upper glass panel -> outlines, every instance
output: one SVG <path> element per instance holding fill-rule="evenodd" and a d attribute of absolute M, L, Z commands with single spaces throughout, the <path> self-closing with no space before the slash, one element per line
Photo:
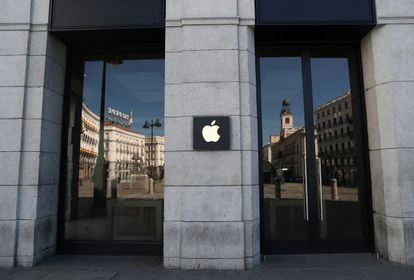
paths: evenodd
<path fill-rule="evenodd" d="M 164 182 L 164 60 L 143 59 L 139 60 L 84 61 L 82 97 L 78 99 L 72 96 L 70 116 L 68 159 L 68 174 L 66 200 L 65 238 L 75 240 L 119 240 L 162 241 L 162 231 Z"/>
<path fill-rule="evenodd" d="M 298 24 L 296 23 L 318 25 L 325 23 L 374 24 L 373 11 L 373 0 L 346 1 L 342 0 L 292 0 L 288 1 L 284 0 L 257 0 L 257 9 L 256 9 L 258 25 L 275 24 Z"/>
<path fill-rule="evenodd" d="M 165 0 L 159 0 L 85 0 L 81 1 L 67 0 L 52 0 L 51 11 L 51 31 L 66 30 L 110 29 L 117 28 L 119 29 L 127 27 L 164 27 L 164 10 Z"/>

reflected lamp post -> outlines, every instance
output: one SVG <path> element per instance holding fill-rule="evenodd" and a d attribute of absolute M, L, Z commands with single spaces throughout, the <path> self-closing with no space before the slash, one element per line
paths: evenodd
<path fill-rule="evenodd" d="M 104 147 L 104 134 L 105 112 L 106 86 L 106 80 L 107 64 L 117 65 L 121 65 L 123 63 L 122 60 L 112 60 L 108 61 L 104 60 L 103 63 L 101 83 L 101 89 L 100 112 L 100 122 L 99 133 L 98 152 L 94 174 L 94 206 L 97 208 L 104 208 L 106 204 L 106 178 L 107 176 L 105 168 Z"/>
<path fill-rule="evenodd" d="M 147 121 L 146 120 L 143 126 L 144 129 L 151 129 L 151 137 L 149 153 L 150 154 L 149 158 L 150 164 L 149 163 L 150 171 L 150 178 L 153 178 L 153 168 L 152 163 L 153 145 L 153 131 L 154 127 L 159 128 L 162 126 L 160 121 L 159 120 L 159 119 Z M 155 160 L 155 154 L 154 156 L 154 162 Z"/>

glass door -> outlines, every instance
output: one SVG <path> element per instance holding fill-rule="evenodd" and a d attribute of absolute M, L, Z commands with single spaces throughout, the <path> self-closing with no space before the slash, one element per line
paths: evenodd
<path fill-rule="evenodd" d="M 68 98 L 68 121 L 65 183 L 63 221 L 61 251 L 72 253 L 102 253 L 161 254 L 163 233 L 164 163 L 164 59 L 124 57 L 97 57 L 80 57 L 73 62 L 74 66 L 70 85 L 71 93 Z"/>
<path fill-rule="evenodd" d="M 359 171 L 356 162 L 363 159 L 357 154 L 355 134 L 353 100 L 349 74 L 350 70 L 348 57 L 333 56 L 329 57 L 315 52 L 311 54 L 311 67 L 313 102 L 313 119 L 316 137 L 315 146 L 316 156 L 315 160 L 319 206 L 319 240 L 357 240 L 363 238 L 362 225 L 362 205 L 360 189 L 366 187 L 361 184 Z"/>
<path fill-rule="evenodd" d="M 348 252 L 367 251 L 369 247 L 368 236 L 368 225 L 366 195 L 368 186 L 365 182 L 363 143 L 363 131 L 357 72 L 355 57 L 352 51 L 315 51 L 311 49 L 303 49 L 296 51 L 280 51 L 260 58 L 261 123 L 262 151 L 262 207 L 263 253 Z"/>
<path fill-rule="evenodd" d="M 302 60 L 300 52 L 292 52 L 274 57 L 264 57 L 260 59 L 261 75 L 261 94 L 263 152 L 262 168 L 264 216 L 264 239 L 271 242 L 280 241 L 288 242 L 293 240 L 297 243 L 307 243 L 309 239 L 309 205 L 306 182 L 306 158 L 305 125 L 302 72 Z"/>

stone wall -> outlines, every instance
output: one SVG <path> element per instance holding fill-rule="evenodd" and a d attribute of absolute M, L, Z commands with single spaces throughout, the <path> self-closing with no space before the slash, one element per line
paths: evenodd
<path fill-rule="evenodd" d="M 53 254 L 56 242 L 58 183 L 59 177 L 60 143 L 66 52 L 64 45 L 46 31 L 49 11 L 49 0 L 2 0 L 0 11 L 0 180 L 0 267 L 17 265 L 26 266 L 32 265 L 48 255 Z"/>
<path fill-rule="evenodd" d="M 372 191 L 374 214 L 374 223 L 376 250 L 382 256 L 392 261 L 414 265 L 414 130 L 413 126 L 414 116 L 414 0 L 376 0 L 378 26 L 367 35 L 361 43 L 367 116 L 368 120 L 369 147 L 371 170 Z"/>
<path fill-rule="evenodd" d="M 220 0 L 209 1 L 201 0 L 166 0 L 166 53 L 165 57 L 166 133 L 166 170 L 164 233 L 164 266 L 172 268 L 195 269 L 241 269 L 248 268 L 259 262 L 259 204 L 257 122 L 254 35 L 253 29 L 255 16 L 254 0 Z M 231 117 L 231 151 L 202 152 L 192 150 L 192 116 L 226 115 Z"/>

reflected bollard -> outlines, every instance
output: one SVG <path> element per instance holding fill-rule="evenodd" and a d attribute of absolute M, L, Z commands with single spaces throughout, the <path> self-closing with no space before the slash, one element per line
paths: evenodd
<path fill-rule="evenodd" d="M 337 179 L 333 178 L 332 180 L 331 178 L 331 188 L 332 186 L 331 192 L 331 196 L 332 200 L 338 200 L 339 198 L 338 188 L 337 183 Z"/>
<path fill-rule="evenodd" d="M 282 183 L 280 179 L 278 178 L 276 178 L 275 181 L 274 186 L 275 184 L 275 197 L 281 199 L 281 185 Z"/>
<path fill-rule="evenodd" d="M 114 179 L 110 181 L 111 191 L 111 197 L 112 199 L 116 199 L 117 197 L 117 190 L 118 190 L 117 188 L 118 184 L 116 179 Z"/>

